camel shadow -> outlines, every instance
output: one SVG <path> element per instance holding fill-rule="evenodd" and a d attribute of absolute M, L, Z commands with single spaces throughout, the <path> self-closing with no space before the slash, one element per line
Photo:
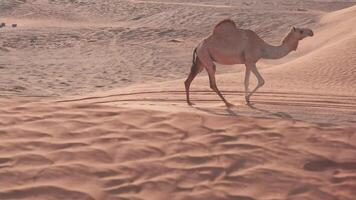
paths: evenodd
<path fill-rule="evenodd" d="M 248 107 L 252 109 L 268 115 L 277 117 L 283 119 L 291 120 L 295 120 L 292 116 L 284 112 L 274 112 L 264 109 L 256 107 L 254 104 L 249 103 L 245 105 L 249 106 Z"/>
<path fill-rule="evenodd" d="M 297 121 L 292 116 L 284 112 L 278 111 L 280 112 L 275 112 L 265 109 L 257 107 L 255 104 L 247 103 L 249 104 L 245 104 L 248 108 L 252 110 L 257 111 L 262 114 L 262 116 L 257 114 L 255 117 L 262 118 L 271 118 L 267 116 L 271 116 L 273 118 L 277 118 L 286 120 Z M 237 106 L 227 107 L 224 109 L 220 110 L 220 111 L 215 108 L 205 108 L 203 107 L 191 106 L 197 110 L 208 113 L 209 114 L 219 115 L 228 116 L 243 116 L 245 115 L 241 112 L 239 113 L 238 111 L 239 107 Z"/>
<path fill-rule="evenodd" d="M 215 108 L 209 108 L 194 106 L 192 106 L 192 108 L 196 108 L 195 109 L 206 113 L 215 115 L 230 116 L 241 116 L 236 112 L 238 111 L 234 111 L 232 107 L 227 107 L 224 109 L 220 110 L 220 112 Z M 237 106 L 232 106 L 235 107 L 237 108 Z"/>

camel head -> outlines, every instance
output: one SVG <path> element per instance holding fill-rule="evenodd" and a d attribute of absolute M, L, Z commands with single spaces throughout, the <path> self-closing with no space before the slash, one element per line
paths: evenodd
<path fill-rule="evenodd" d="M 291 50 L 296 50 L 298 46 L 299 41 L 309 36 L 312 37 L 314 34 L 312 30 L 307 28 L 298 28 L 292 27 L 290 31 L 287 35 L 282 41 L 283 44 L 286 44 L 290 46 Z"/>
<path fill-rule="evenodd" d="M 292 28 L 289 34 L 294 38 L 298 40 L 301 40 L 309 36 L 312 37 L 314 34 L 312 30 L 307 28 L 300 28 L 292 27 Z"/>

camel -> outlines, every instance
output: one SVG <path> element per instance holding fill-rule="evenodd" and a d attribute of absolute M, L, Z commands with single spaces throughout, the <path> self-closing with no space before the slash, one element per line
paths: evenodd
<path fill-rule="evenodd" d="M 268 44 L 257 35 L 254 31 L 237 28 L 235 23 L 230 19 L 226 19 L 219 22 L 214 28 L 213 32 L 207 37 L 200 42 L 193 52 L 193 62 L 190 73 L 185 81 L 186 100 L 189 105 L 194 105 L 190 100 L 189 93 L 190 86 L 195 77 L 205 68 L 209 76 L 210 87 L 221 99 L 227 107 L 234 106 L 227 101 L 217 87 L 215 79 L 216 67 L 215 63 L 226 65 L 245 64 L 245 68 L 246 66 L 244 85 L 245 89 L 245 99 L 247 104 L 250 104 L 250 98 L 258 89 L 264 85 L 265 81 L 257 69 L 256 64 L 260 59 L 278 59 L 297 49 L 299 41 L 309 36 L 313 36 L 313 30 L 306 28 L 298 28 L 292 27 L 288 34 L 284 38 L 281 45 L 275 46 Z M 258 83 L 256 87 L 250 92 L 249 89 L 249 80 L 251 71 L 256 76 Z"/>

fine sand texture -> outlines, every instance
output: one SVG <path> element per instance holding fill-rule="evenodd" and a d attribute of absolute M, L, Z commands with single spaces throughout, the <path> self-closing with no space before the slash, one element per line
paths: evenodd
<path fill-rule="evenodd" d="M 356 196 L 356 75 L 356 1 L 294 1 L 290 0 L 244 1 L 215 0 L 183 1 L 168 0 L 156 1 L 121 0 L 2 0 L 0 4 L 0 20 L 8 25 L 0 29 L 0 200 L 241 200 L 354 200 Z M 193 49 L 212 29 L 217 22 L 227 17 L 232 18 L 239 27 L 252 29 L 269 43 L 277 45 L 292 26 L 312 28 L 315 36 L 301 41 L 297 51 L 280 60 L 260 62 L 256 65 L 267 82 L 251 99 L 252 105 L 245 105 L 243 89 L 244 65 L 228 66 L 217 65 L 217 83 L 224 96 L 236 106 L 227 109 L 215 93 L 211 91 L 205 71 L 191 85 L 191 99 L 195 106 L 188 106 L 185 101 L 184 81 L 190 69 Z M 8 27 L 17 22 L 18 28 Z M 256 84 L 253 77 L 251 87 Z"/>
<path fill-rule="evenodd" d="M 282 200 L 322 199 L 329 200 L 351 200 L 355 197 L 356 177 L 356 136 L 354 128 L 320 125 L 276 119 L 260 119 L 228 115 L 228 116 L 181 110 L 167 111 L 160 111 L 147 108 L 122 108 L 80 101 L 74 102 L 16 102 L 12 101 L 2 101 L 1 107 L 0 152 L 0 199 L 76 199 L 145 199 L 152 200 L 181 199 Z"/>

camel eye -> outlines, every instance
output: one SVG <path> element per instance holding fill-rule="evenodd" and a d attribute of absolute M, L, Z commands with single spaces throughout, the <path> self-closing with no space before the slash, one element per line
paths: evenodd
<path fill-rule="evenodd" d="M 300 34 L 303 34 L 303 30 L 300 30 Z"/>

